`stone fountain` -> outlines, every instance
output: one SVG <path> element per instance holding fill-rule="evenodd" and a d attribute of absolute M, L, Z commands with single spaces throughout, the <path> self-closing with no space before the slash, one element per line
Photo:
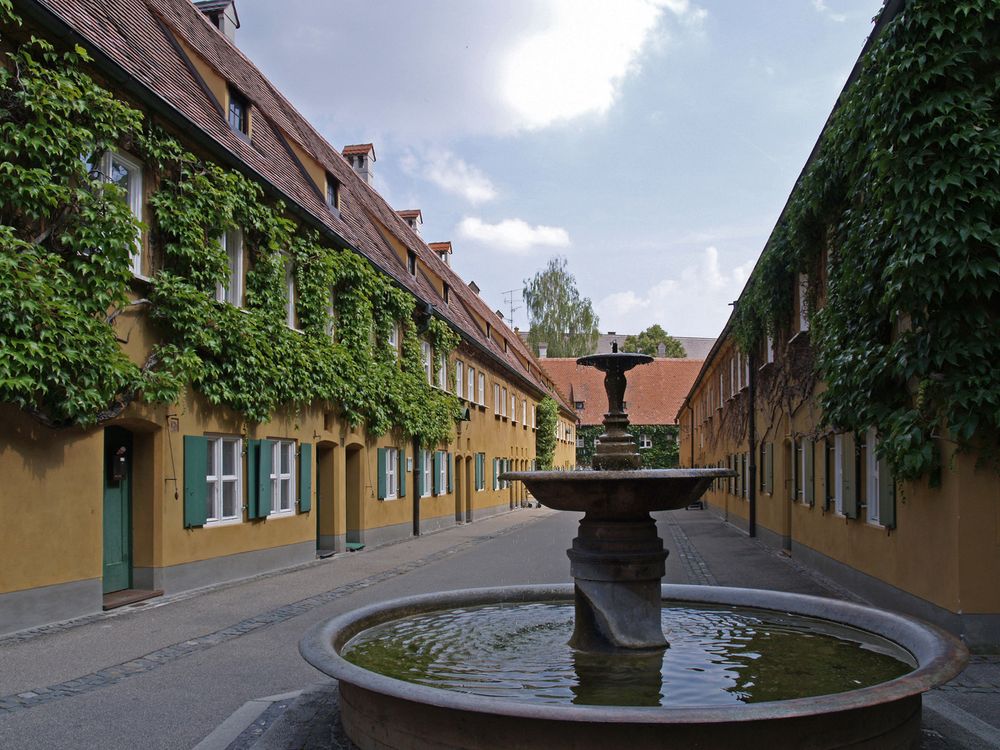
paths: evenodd
<path fill-rule="evenodd" d="M 547 507 L 585 513 L 568 554 L 574 585 L 478 589 L 406 598 L 357 610 L 312 628 L 299 645 L 308 662 L 339 680 L 342 722 L 348 735 L 362 750 L 464 748 L 677 748 L 783 747 L 885 749 L 913 747 L 919 736 L 921 693 L 959 673 L 968 655 L 963 645 L 949 634 L 915 619 L 839 601 L 769 591 L 661 584 L 667 555 L 650 512 L 683 508 L 698 499 L 713 481 L 733 474 L 721 469 L 642 470 L 624 407 L 627 371 L 653 358 L 616 351 L 582 358 L 577 363 L 604 371 L 609 408 L 590 471 L 508 472 L 501 478 L 521 482 Z"/>

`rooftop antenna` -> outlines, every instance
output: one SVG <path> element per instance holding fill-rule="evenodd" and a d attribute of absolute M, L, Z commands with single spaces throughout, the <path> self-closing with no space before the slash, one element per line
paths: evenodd
<path fill-rule="evenodd" d="M 504 304 L 508 306 L 509 310 L 509 324 L 512 329 L 514 326 L 514 313 L 521 309 L 521 305 L 515 306 L 514 301 L 514 295 L 516 294 L 520 297 L 521 289 L 511 289 L 503 292 L 504 300 Z"/>

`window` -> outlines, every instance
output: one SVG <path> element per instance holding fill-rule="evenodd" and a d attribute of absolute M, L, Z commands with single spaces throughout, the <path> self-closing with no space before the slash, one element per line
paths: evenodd
<path fill-rule="evenodd" d="M 296 328 L 296 300 L 295 289 L 294 266 L 291 259 L 286 258 L 285 263 L 285 284 L 284 288 L 286 324 L 289 328 Z"/>
<path fill-rule="evenodd" d="M 796 502 L 802 502 L 804 498 L 805 455 L 804 450 L 804 441 L 801 439 L 793 439 L 792 444 L 792 457 L 793 465 L 792 469 L 793 479 L 793 500 Z"/>
<path fill-rule="evenodd" d="M 247 99 L 230 87 L 229 92 L 228 122 L 231 129 L 244 135 L 249 136 L 249 107 Z"/>
<path fill-rule="evenodd" d="M 527 426 L 527 403 L 526 399 L 522 399 L 521 423 L 523 424 L 526 429 Z"/>
<path fill-rule="evenodd" d="M 772 363 L 774 362 L 774 357 L 775 353 L 774 346 L 774 340 L 772 336 L 767 336 L 766 341 L 765 364 Z"/>
<path fill-rule="evenodd" d="M 340 203 L 340 185 L 337 179 L 328 172 L 326 174 L 326 201 L 328 208 L 335 212 L 339 213 Z"/>
<path fill-rule="evenodd" d="M 808 275 L 804 273 L 799 273 L 798 278 L 798 310 L 799 314 L 798 327 L 798 332 L 804 332 L 809 330 L 808 308 L 808 290 L 809 286 Z"/>
<path fill-rule="evenodd" d="M 844 436 L 841 434 L 837 434 L 834 439 L 834 465 L 835 469 L 834 478 L 834 508 L 836 513 L 844 515 L 844 459 L 845 455 Z"/>
<path fill-rule="evenodd" d="M 220 243 L 227 257 L 228 269 L 228 277 L 225 285 L 218 285 L 216 291 L 216 301 L 225 302 L 242 308 L 243 288 L 243 236 L 241 230 L 235 230 L 227 230 L 221 238 Z"/>
<path fill-rule="evenodd" d="M 447 355 L 443 352 L 439 354 L 438 371 L 438 387 L 442 390 L 447 390 L 448 381 L 447 378 Z"/>
<path fill-rule="evenodd" d="M 421 475 L 421 497 L 426 497 L 430 496 L 432 487 L 432 451 L 420 450 L 420 460 L 421 464 L 419 468 Z"/>
<path fill-rule="evenodd" d="M 416 260 L 416 254 L 412 251 L 407 251 L 407 268 L 411 276 L 416 276 L 416 271 L 417 267 Z"/>
<path fill-rule="evenodd" d="M 499 384 L 495 383 L 494 386 L 494 411 L 495 415 L 501 415 L 501 392 Z"/>
<path fill-rule="evenodd" d="M 385 449 L 385 485 L 386 491 L 383 499 L 396 499 L 399 486 L 399 450 L 394 448 Z"/>
<path fill-rule="evenodd" d="M 576 447 L 579 448 L 584 448 L 584 440 L 583 438 L 578 436 L 576 440 Z"/>
<path fill-rule="evenodd" d="M 465 393 L 464 382 L 464 364 L 461 360 L 456 360 L 455 367 L 455 376 L 456 380 L 455 393 L 460 398 L 464 398 Z"/>
<path fill-rule="evenodd" d="M 122 198 L 129 207 L 136 220 L 141 222 L 143 218 L 143 184 L 142 165 L 134 159 L 124 154 L 113 152 L 107 152 L 102 159 L 100 169 L 106 181 L 116 185 L 123 191 Z M 141 231 L 138 231 L 134 248 L 131 254 L 131 268 L 133 275 L 142 276 L 142 240 Z"/>
<path fill-rule="evenodd" d="M 326 335 L 333 339 L 335 333 L 336 323 L 335 298 L 334 291 L 331 287 L 328 295 L 327 318 L 326 317 L 325 329 Z"/>
<path fill-rule="evenodd" d="M 867 522 L 890 528 L 895 526 L 895 486 L 887 460 L 877 458 L 878 438 L 876 428 L 871 428 L 867 431 L 865 443 Z"/>
<path fill-rule="evenodd" d="M 639 447 L 641 449 L 648 449 L 653 447 L 653 442 L 651 436 L 647 434 L 640 434 Z"/>
<path fill-rule="evenodd" d="M 387 341 L 387 345 L 389 349 L 393 354 L 398 356 L 398 327 L 394 322 L 389 331 Z"/>
<path fill-rule="evenodd" d="M 433 383 L 431 347 L 428 341 L 421 341 L 421 355 L 427 381 L 429 384 Z"/>
<path fill-rule="evenodd" d="M 485 407 L 485 374 L 481 372 L 478 375 L 478 402 L 480 405 Z"/>
<path fill-rule="evenodd" d="M 435 494 L 445 494 L 448 487 L 448 463 L 449 465 L 448 455 L 443 451 L 439 451 L 438 454 L 439 458 L 438 463 L 438 474 L 437 478 L 438 482 L 438 492 Z"/>
<path fill-rule="evenodd" d="M 474 368 L 470 366 L 468 369 L 467 388 L 467 400 L 471 403 L 475 403 L 475 375 L 476 373 Z"/>
<path fill-rule="evenodd" d="M 291 513 L 294 509 L 295 485 L 295 442 L 287 440 L 275 440 L 273 444 L 272 471 L 271 475 L 272 503 L 271 515 Z"/>
<path fill-rule="evenodd" d="M 450 288 L 447 283 L 443 283 L 443 301 L 447 306 L 450 302 Z"/>
<path fill-rule="evenodd" d="M 585 405 L 585 401 L 576 401 L 575 404 L 575 408 L 578 410 L 583 410 Z"/>
<path fill-rule="evenodd" d="M 511 393 L 510 398 L 510 417 L 513 425 L 517 423 L 516 395 L 513 393 Z"/>
<path fill-rule="evenodd" d="M 482 452 L 476 454 L 475 473 L 475 485 L 476 491 L 483 491 L 485 488 L 485 460 L 486 454 Z"/>
<path fill-rule="evenodd" d="M 536 408 L 535 404 L 532 404 L 531 411 L 531 417 L 532 415 L 531 423 L 532 429 L 536 429 Z"/>
<path fill-rule="evenodd" d="M 507 388 L 502 386 L 501 409 L 501 415 L 504 419 L 508 416 L 507 411 Z"/>
<path fill-rule="evenodd" d="M 242 474 L 242 440 L 238 438 L 207 438 L 207 467 L 206 524 L 242 521 Z"/>

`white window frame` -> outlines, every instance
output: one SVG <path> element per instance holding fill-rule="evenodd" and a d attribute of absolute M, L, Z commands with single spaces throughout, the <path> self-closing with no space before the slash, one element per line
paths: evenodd
<path fill-rule="evenodd" d="M 327 318 L 325 325 L 325 329 L 326 335 L 332 339 L 335 335 L 336 326 L 335 317 L 335 297 L 334 290 L 331 288 L 328 295 Z"/>
<path fill-rule="evenodd" d="M 478 372 L 478 402 L 481 406 L 486 407 L 485 398 L 485 374 L 482 372 Z"/>
<path fill-rule="evenodd" d="M 651 436 L 644 433 L 640 435 L 639 444 L 639 449 L 649 449 L 653 447 L 653 442 Z"/>
<path fill-rule="evenodd" d="M 426 377 L 428 384 L 433 384 L 433 378 L 432 355 L 431 347 L 428 341 L 421 341 L 421 354 Z"/>
<path fill-rule="evenodd" d="M 464 363 L 460 360 L 455 360 L 455 376 L 456 380 L 455 393 L 458 398 L 463 399 L 465 398 L 464 378 Z"/>
<path fill-rule="evenodd" d="M 522 413 L 521 422 L 526 428 L 528 424 L 527 417 L 527 402 L 526 398 L 522 400 Z"/>
<path fill-rule="evenodd" d="M 498 417 L 501 413 L 501 394 L 500 387 L 499 383 L 494 383 L 494 412 Z"/>
<path fill-rule="evenodd" d="M 507 410 L 507 406 L 508 392 L 506 387 L 501 387 L 501 417 L 506 419 L 508 417 Z"/>
<path fill-rule="evenodd" d="M 285 305 L 286 325 L 293 330 L 297 328 L 296 323 L 296 295 L 294 271 L 294 261 L 289 257 L 285 257 Z"/>
<path fill-rule="evenodd" d="M 422 480 L 421 497 L 428 497 L 431 495 L 433 486 L 433 452 L 425 449 L 422 453 L 422 465 L 420 468 L 422 475 Z"/>
<path fill-rule="evenodd" d="M 766 357 L 765 364 L 769 364 L 775 362 L 775 357 L 774 340 L 773 336 L 768 335 L 766 339 Z"/>
<path fill-rule="evenodd" d="M 384 450 L 385 456 L 385 479 L 386 491 L 385 500 L 390 500 L 397 499 L 399 486 L 399 449 L 395 447 L 389 447 Z"/>
<path fill-rule="evenodd" d="M 513 391 L 510 395 L 510 416 L 512 424 L 517 424 L 517 413 L 516 404 L 517 398 Z"/>
<path fill-rule="evenodd" d="M 143 164 L 134 157 L 124 152 L 108 150 L 101 159 L 100 170 L 105 182 L 112 183 L 112 174 L 116 161 L 124 166 L 130 173 L 129 186 L 124 197 L 125 201 L 136 220 L 142 223 L 143 219 Z M 142 278 L 148 278 L 142 274 L 142 232 L 140 228 L 137 232 L 135 245 L 130 255 L 130 269 L 134 276 Z"/>
<path fill-rule="evenodd" d="M 244 506 L 243 481 L 243 439 L 223 436 L 206 436 L 207 446 L 213 453 L 212 463 L 215 468 L 215 473 L 206 475 L 207 498 L 212 503 L 212 513 L 209 514 L 206 506 L 206 526 L 215 526 L 242 523 Z M 236 501 L 235 515 L 222 516 L 224 484 L 233 484 Z M 226 445 L 236 452 L 234 463 L 235 474 L 222 474 L 223 456 Z"/>
<path fill-rule="evenodd" d="M 798 273 L 798 294 L 799 316 L 798 332 L 805 332 L 809 330 L 808 305 L 808 295 L 809 279 L 808 274 L 802 273 Z"/>
<path fill-rule="evenodd" d="M 476 372 L 475 368 L 469 365 L 467 375 L 467 399 L 469 403 L 475 403 L 476 389 L 476 379 L 475 381 Z"/>
<path fill-rule="evenodd" d="M 243 291 L 243 235 L 241 229 L 234 229 L 225 231 L 220 240 L 220 244 L 227 257 L 228 277 L 228 285 L 218 284 L 216 290 L 216 301 L 230 304 L 236 307 L 242 307 Z"/>
<path fill-rule="evenodd" d="M 843 467 L 842 461 L 844 449 L 842 434 L 835 434 L 834 439 L 834 509 L 836 514 L 844 515 L 844 495 L 843 488 L 844 484 Z"/>
<path fill-rule="evenodd" d="M 447 391 L 447 364 L 448 362 L 446 353 L 442 352 L 438 356 L 438 373 L 437 384 L 439 389 L 443 391 Z"/>
<path fill-rule="evenodd" d="M 272 446 L 271 495 L 271 516 L 281 516 L 294 514 L 296 505 L 296 489 L 297 443 L 292 440 L 274 439 Z M 289 465 L 287 473 L 280 471 L 280 463 L 281 453 L 283 449 L 289 450 Z M 288 508 L 280 508 L 281 496 L 281 488 L 284 483 L 288 488 Z"/>
<path fill-rule="evenodd" d="M 576 441 L 576 447 L 579 448 L 584 448 L 584 439 L 578 435 Z"/>
<path fill-rule="evenodd" d="M 880 515 L 881 504 L 879 490 L 879 464 L 876 453 L 877 445 L 877 429 L 871 426 L 866 433 L 865 451 L 866 471 L 866 488 L 867 522 L 872 525 L 881 526 Z"/>
<path fill-rule="evenodd" d="M 448 470 L 448 454 L 444 451 L 440 451 L 441 458 L 439 468 L 439 474 L 438 478 L 439 482 L 439 495 L 444 495 L 448 493 L 448 486 L 447 482 Z"/>
<path fill-rule="evenodd" d="M 398 346 L 399 333 L 397 324 L 393 323 L 390 328 L 387 340 L 387 345 L 397 357 L 399 349 Z"/>

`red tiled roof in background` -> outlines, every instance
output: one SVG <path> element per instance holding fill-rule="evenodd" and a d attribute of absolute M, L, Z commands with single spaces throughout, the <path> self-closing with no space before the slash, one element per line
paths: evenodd
<path fill-rule="evenodd" d="M 151 91 L 220 146 L 289 197 L 317 221 L 336 233 L 417 297 L 434 305 L 462 334 L 486 350 L 494 361 L 544 393 L 554 388 L 533 363 L 534 358 L 517 335 L 496 319 L 482 300 L 434 253 L 393 209 L 347 163 L 345 159 L 295 109 L 238 48 L 220 32 L 187 0 L 38 0 L 44 6 L 122 68 L 139 84 Z M 251 101 L 252 143 L 230 131 L 220 107 L 196 80 L 173 38 L 180 38 Z M 332 174 L 342 186 L 340 216 L 329 210 L 317 186 L 312 183 L 290 151 L 287 141 L 292 139 Z M 446 306 L 432 283 L 424 275 L 411 276 L 383 234 L 386 229 L 427 266 L 448 281 L 457 300 Z M 509 352 L 485 335 L 471 311 L 489 320 L 508 342 Z M 353 153 L 375 153 L 372 144 L 356 144 L 344 149 Z"/>
<path fill-rule="evenodd" d="M 664 358 L 628 371 L 625 398 L 630 423 L 634 425 L 676 425 L 676 416 L 702 365 L 703 360 Z M 537 361 L 553 380 L 560 391 L 572 403 L 583 402 L 585 408 L 576 410 L 581 427 L 601 424 L 608 406 L 604 383 L 604 374 L 594 368 L 577 365 L 574 358 L 542 358 Z"/>
<path fill-rule="evenodd" d="M 343 155 L 347 156 L 350 155 L 363 155 L 371 153 L 373 160 L 375 159 L 375 154 L 374 145 L 370 143 L 365 144 L 357 144 L 345 146 L 342 151 Z"/>

